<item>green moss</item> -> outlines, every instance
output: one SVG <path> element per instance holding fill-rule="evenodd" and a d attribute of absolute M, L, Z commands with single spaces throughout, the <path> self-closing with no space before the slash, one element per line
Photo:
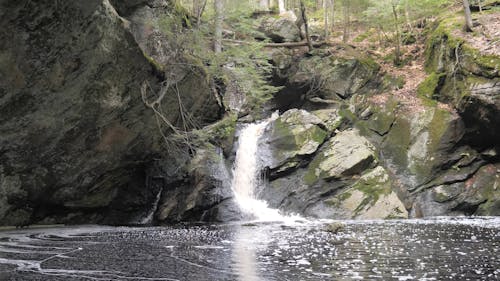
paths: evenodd
<path fill-rule="evenodd" d="M 472 59 L 473 63 L 477 64 L 478 68 L 479 68 L 480 72 L 474 71 L 476 69 L 468 69 L 469 71 L 474 72 L 482 76 L 490 78 L 499 77 L 500 61 L 500 56 L 496 55 L 489 55 L 481 54 L 478 50 L 471 47 L 465 44 L 462 48 L 462 52 L 464 53 L 464 57 Z"/>
<path fill-rule="evenodd" d="M 276 142 L 275 144 L 277 148 L 273 151 L 279 153 L 284 151 L 288 151 L 296 149 L 296 143 L 297 143 L 292 131 L 291 131 L 289 126 L 280 119 L 278 119 L 274 122 L 273 127 L 273 134 L 276 138 Z"/>
<path fill-rule="evenodd" d="M 407 167 L 408 161 L 407 154 L 411 139 L 411 125 L 410 121 L 403 116 L 399 115 L 396 119 L 390 131 L 389 132 L 383 145 L 383 149 L 386 155 L 392 159 L 394 163 L 401 167 Z"/>
<path fill-rule="evenodd" d="M 438 192 L 434 193 L 434 201 L 441 203 L 448 201 L 450 198 L 449 196 L 444 193 L 443 193 Z"/>
<path fill-rule="evenodd" d="M 311 139 L 318 143 L 322 144 L 328 135 L 327 132 L 317 126 L 314 126 L 313 129 L 308 131 L 308 133 Z"/>
<path fill-rule="evenodd" d="M 430 99 L 437 99 L 439 94 L 439 86 L 442 81 L 446 76 L 447 75 L 442 73 L 438 74 L 434 72 L 433 71 L 423 82 L 418 85 L 417 92 L 418 96 Z"/>
<path fill-rule="evenodd" d="M 355 113 L 351 112 L 348 107 L 344 105 L 339 111 L 339 114 L 342 118 L 354 123 L 357 119 Z"/>
<path fill-rule="evenodd" d="M 360 63 L 364 66 L 371 72 L 375 72 L 379 70 L 380 68 L 379 64 L 371 57 L 369 56 L 360 56 L 357 58 L 359 62 Z"/>
<path fill-rule="evenodd" d="M 355 213 L 358 213 L 365 209 L 366 206 L 371 206 L 375 205 L 378 200 L 383 196 L 390 194 L 392 192 L 390 183 L 388 180 L 385 170 L 380 167 L 370 171 L 361 177 L 352 187 L 352 188 L 361 192 L 364 194 L 363 200 L 360 203 L 355 210 Z"/>
<path fill-rule="evenodd" d="M 500 61 L 500 56 L 496 55 L 489 55 L 481 54 L 480 51 L 468 45 L 464 39 L 453 35 L 453 31 L 462 28 L 462 15 L 450 17 L 442 21 L 432 33 L 428 41 L 426 49 L 426 71 L 430 72 L 443 71 L 447 69 L 438 69 L 440 65 L 450 68 L 446 71 L 451 72 L 453 67 L 456 67 L 457 53 L 458 51 L 462 75 L 468 75 L 473 74 L 490 78 L 499 77 Z"/>
<path fill-rule="evenodd" d="M 390 130 L 393 123 L 395 119 L 395 112 L 398 105 L 398 101 L 394 99 L 389 99 L 384 106 L 373 106 L 372 111 L 373 112 L 372 117 L 367 121 L 367 127 L 371 130 L 376 132 L 380 135 L 384 135 Z"/>
<path fill-rule="evenodd" d="M 224 146 L 231 145 L 233 140 L 236 128 L 237 116 L 236 114 L 229 114 L 221 120 L 202 129 L 193 131 L 193 136 L 195 136 L 191 140 L 195 146 L 201 147 L 205 146 L 209 142 L 211 142 L 218 146 Z"/>
<path fill-rule="evenodd" d="M 344 201 L 350 198 L 353 195 L 349 192 L 345 192 L 343 193 L 342 193 L 336 197 L 341 201 Z"/>
<path fill-rule="evenodd" d="M 428 146 L 431 153 L 439 150 L 439 147 L 443 140 L 443 138 L 449 129 L 451 119 L 452 119 L 451 113 L 445 110 L 436 107 L 432 120 L 428 127 L 429 133 L 429 142 Z"/>
<path fill-rule="evenodd" d="M 164 71 L 164 66 L 162 65 L 153 58 L 144 52 L 143 51 L 143 55 L 147 60 L 152 67 L 154 71 L 154 72 L 159 73 L 163 73 Z"/>
<path fill-rule="evenodd" d="M 216 138 L 218 138 L 222 139 L 230 137 L 234 135 L 236 128 L 237 115 L 235 114 L 230 114 L 221 120 L 221 121 L 217 122 L 213 129 L 213 133 Z"/>
<path fill-rule="evenodd" d="M 311 186 L 318 181 L 319 178 L 318 177 L 316 174 L 316 169 L 318 169 L 320 161 L 314 161 L 309 164 L 307 171 L 304 176 L 304 181 L 307 185 Z"/>

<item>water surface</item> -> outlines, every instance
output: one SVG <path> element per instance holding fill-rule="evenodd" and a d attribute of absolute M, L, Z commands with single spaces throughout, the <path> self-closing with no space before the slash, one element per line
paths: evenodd
<path fill-rule="evenodd" d="M 239 280 L 243 281 L 266 280 L 500 280 L 500 218 L 452 219 L 436 218 L 427 220 L 387 221 L 347 221 L 343 230 L 338 233 L 325 232 L 325 222 L 285 224 L 265 223 L 212 225 L 140 228 L 88 226 L 0 231 L 0 280 L 222 280 Z"/>

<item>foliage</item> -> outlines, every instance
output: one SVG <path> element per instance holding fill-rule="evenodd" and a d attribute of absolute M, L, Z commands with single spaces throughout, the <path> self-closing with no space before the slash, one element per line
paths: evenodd
<path fill-rule="evenodd" d="M 161 29 L 174 45 L 185 62 L 187 66 L 197 68 L 203 71 L 214 86 L 221 94 L 226 84 L 237 83 L 239 89 L 244 92 L 250 105 L 257 107 L 269 99 L 280 88 L 271 86 L 268 80 L 272 70 L 272 66 L 262 49 L 265 42 L 252 41 L 257 34 L 255 21 L 252 17 L 253 8 L 247 3 L 238 3 L 230 0 L 225 7 L 224 15 L 225 33 L 226 42 L 222 53 L 215 53 L 212 49 L 212 25 L 214 14 L 213 6 L 208 4 L 204 16 L 204 20 L 198 27 L 188 24 L 187 28 L 179 23 L 187 17 L 177 14 L 169 14 L 162 20 Z M 232 42 L 237 40 L 244 40 L 245 44 Z"/>

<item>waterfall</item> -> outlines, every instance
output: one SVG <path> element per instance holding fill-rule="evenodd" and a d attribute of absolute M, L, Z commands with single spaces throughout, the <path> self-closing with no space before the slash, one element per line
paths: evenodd
<path fill-rule="evenodd" d="M 151 224 L 153 221 L 154 214 L 156 211 L 158 207 L 162 192 L 162 188 L 160 188 L 156 196 L 152 206 L 149 210 L 146 216 L 141 219 L 139 223 L 141 225 Z"/>
<path fill-rule="evenodd" d="M 261 168 L 258 157 L 258 142 L 266 127 L 273 118 L 273 117 L 263 122 L 250 124 L 243 128 L 240 133 L 233 171 L 232 189 L 234 193 L 236 201 L 240 208 L 244 213 L 253 217 L 254 219 L 262 221 L 283 221 L 294 220 L 295 218 L 283 216 L 277 209 L 269 208 L 266 202 L 256 198 L 255 190 L 261 182 L 260 175 Z"/>

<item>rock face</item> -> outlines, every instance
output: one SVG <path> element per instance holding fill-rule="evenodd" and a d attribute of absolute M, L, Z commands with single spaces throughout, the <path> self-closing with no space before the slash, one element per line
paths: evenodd
<path fill-rule="evenodd" d="M 298 107 L 309 110 L 319 118 L 328 134 L 323 143 L 297 163 L 290 164 L 293 168 L 282 174 L 271 173 L 269 186 L 260 195 L 274 207 L 320 218 L 399 218 L 450 215 L 498 215 L 499 182 L 500 172 L 498 168 L 499 137 L 497 128 L 500 123 L 498 108 L 498 56 L 480 54 L 441 26 L 434 31 L 429 43 L 427 67 L 430 75 L 418 88 L 419 97 L 414 107 L 402 104 L 397 98 L 379 94 L 376 90 L 377 68 L 354 54 L 343 52 L 327 56 L 321 50 L 309 57 L 296 57 L 286 52 L 275 52 L 272 57 L 277 68 L 277 81 L 284 81 L 285 89 L 275 97 L 276 108 Z M 463 60 L 456 64 L 456 51 Z M 287 102 L 287 98 L 295 101 Z"/>
<path fill-rule="evenodd" d="M 439 25 L 433 32 L 429 43 L 426 66 L 427 71 L 440 78 L 438 82 L 426 91 L 434 93 L 432 98 L 453 104 L 458 110 L 466 126 L 465 140 L 478 149 L 484 149 L 495 147 L 498 152 L 500 148 L 499 144 L 500 136 L 499 130 L 496 129 L 500 123 L 500 59 L 498 55 L 484 54 L 470 46 L 466 40 L 457 36 L 454 31 L 454 24 L 462 19 L 456 18 L 450 18 Z"/>
<path fill-rule="evenodd" d="M 236 204 L 233 200 L 233 193 L 230 186 L 231 180 L 231 176 L 226 166 L 224 157 L 221 150 L 209 145 L 204 149 L 198 149 L 196 156 L 189 162 L 187 175 L 181 182 L 173 183 L 164 190 L 157 212 L 157 220 L 164 222 L 197 221 L 217 221 L 222 222 L 241 219 L 240 212 Z"/>
<path fill-rule="evenodd" d="M 351 97 L 354 93 L 363 94 L 373 93 L 380 91 L 379 65 L 369 58 L 348 46 L 339 45 L 336 50 L 328 51 L 319 49 L 315 50 L 308 56 L 301 56 L 287 50 L 277 49 L 272 54 L 273 63 L 276 67 L 274 79 L 277 83 L 284 86 L 283 90 L 277 93 L 273 101 L 272 107 L 284 110 L 292 108 L 317 109 L 331 108 L 331 106 Z"/>
<path fill-rule="evenodd" d="M 230 156 L 238 116 L 229 114 L 222 120 L 219 106 L 203 74 L 178 66 L 174 44 L 160 30 L 160 18 L 167 13 L 176 13 L 172 2 L 164 0 L 124 0 L 55 1 L 3 0 L 0 6 L 0 225 L 23 225 L 35 223 L 87 223 L 132 224 L 190 221 L 225 221 L 239 219 L 240 213 L 233 200 L 225 156 Z M 374 99 L 381 91 L 379 66 L 350 47 L 339 45 L 336 49 L 311 51 L 306 55 L 283 49 L 275 50 L 272 56 L 276 71 L 273 83 L 284 87 L 267 108 L 285 112 L 269 124 L 261 141 L 262 163 L 270 182 L 259 194 L 273 207 L 314 217 L 355 219 L 398 218 L 444 215 L 500 215 L 499 112 L 499 56 L 482 55 L 441 26 L 434 31 L 429 44 L 427 67 L 430 75 L 420 88 L 421 110 L 408 111 L 395 99 L 388 98 L 382 104 Z M 263 23 L 263 31 L 276 42 L 299 41 L 300 32 L 291 19 L 269 19 Z M 183 119 L 179 107 L 189 113 L 204 128 L 175 136 L 161 119 L 180 127 Z M 167 76 L 179 91 L 167 90 L 156 114 L 144 102 L 157 97 Z M 235 94 L 222 100 L 230 110 L 240 111 L 242 94 L 228 84 L 227 91 Z M 441 107 L 435 100 L 450 104 L 457 112 Z M 456 65 L 457 52 L 462 60 Z"/>
<path fill-rule="evenodd" d="M 157 91 L 162 78 L 158 69 L 140 45 L 146 45 L 151 38 L 144 34 L 142 38 L 134 36 L 130 25 L 141 25 L 126 19 L 146 2 L 162 2 L 162 9 L 171 9 L 167 1 L 112 1 L 120 4 L 118 12 L 108 0 L 76 1 L 1 1 L 0 40 L 0 147 L 0 225 L 20 225 L 38 222 L 47 223 L 103 223 L 122 224 L 135 223 L 149 211 L 163 185 L 162 175 L 155 174 L 157 159 L 167 158 L 153 112 L 144 105 L 140 90 L 141 82 L 146 81 Z M 204 116 L 202 123 L 216 120 L 217 105 L 201 75 L 183 73 L 180 69 L 179 75 L 184 77 L 178 85 L 184 95 L 184 105 L 188 111 Z M 175 101 L 177 96 L 169 92 L 163 109 L 173 123 L 177 122 L 179 114 Z"/>

